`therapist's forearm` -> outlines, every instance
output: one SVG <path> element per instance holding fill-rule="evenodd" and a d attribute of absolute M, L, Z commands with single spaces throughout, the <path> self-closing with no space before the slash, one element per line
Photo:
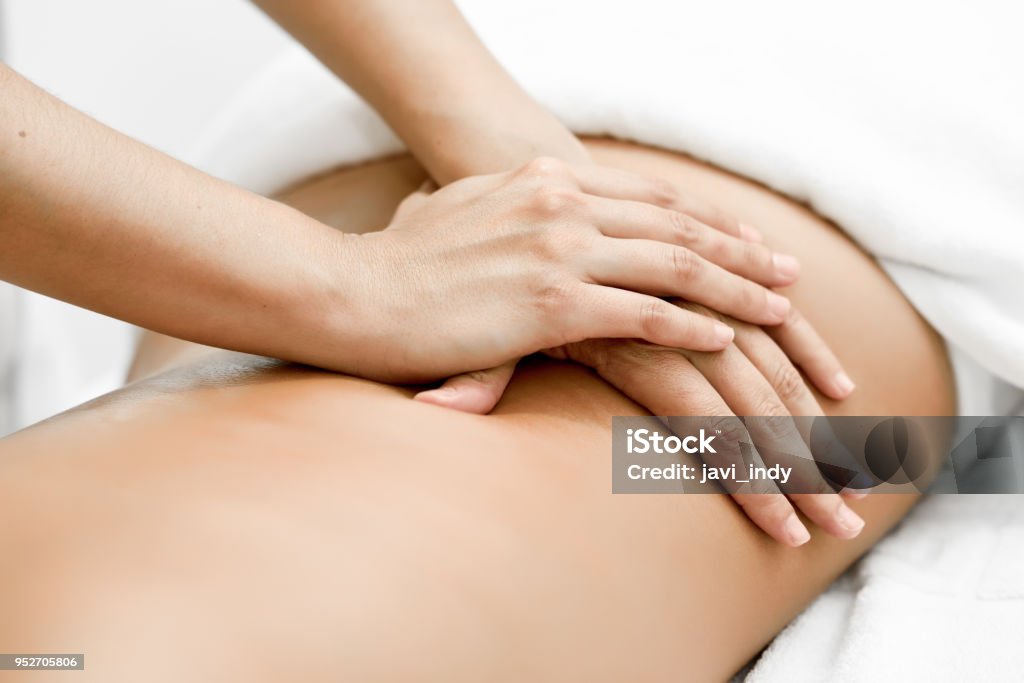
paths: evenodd
<path fill-rule="evenodd" d="M 656 343 L 706 350 L 719 350 L 733 333 L 719 322 L 672 307 L 653 294 L 670 282 L 684 294 L 691 290 L 667 271 L 677 246 L 649 228 L 652 209 L 662 222 L 672 219 L 655 206 L 617 198 L 620 175 L 590 166 L 528 166 L 518 172 L 473 177 L 433 194 L 419 193 L 401 206 L 385 231 L 347 236 L 289 208 L 214 179 L 107 128 L 49 96 L 4 66 L 0 68 L 0 278 L 163 333 L 202 343 L 291 360 L 389 382 L 421 382 L 502 363 L 571 340 L 595 337 L 638 337 Z M 614 218 L 647 238 L 641 251 L 629 239 L 595 238 Z M 571 177 L 596 189 L 598 205 L 563 201 Z M 754 323 L 767 315 L 758 305 L 749 312 Z M 630 177 L 638 192 L 646 195 L 644 179 Z M 625 282 L 636 271 L 653 280 Z"/>
<path fill-rule="evenodd" d="M 323 290 L 328 254 L 335 255 L 340 234 L 290 208 L 217 180 L 106 127 L 55 99 L 0 63 L 0 279 L 155 330 L 202 343 L 293 359 L 301 356 L 293 331 L 311 327 L 305 317 L 318 306 L 313 293 Z M 334 260 L 330 278 L 346 278 L 342 264 Z M 346 300 L 334 298 L 330 304 L 344 315 Z M 315 255 L 321 254 L 326 262 L 317 266 Z"/>
<path fill-rule="evenodd" d="M 577 163 L 589 159 L 580 142 L 552 115 L 530 98 L 495 60 L 450 0 L 253 0 L 260 7 L 282 25 L 368 101 L 406 143 L 413 154 L 442 185 L 468 175 L 502 171 L 541 155 L 554 156 Z"/>

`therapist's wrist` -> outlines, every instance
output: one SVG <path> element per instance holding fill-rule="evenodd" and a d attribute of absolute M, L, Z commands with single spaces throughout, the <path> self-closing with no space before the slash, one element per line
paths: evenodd
<path fill-rule="evenodd" d="M 310 218 L 310 235 L 305 262 L 291 268 L 283 298 L 284 303 L 272 317 L 275 328 L 275 346 L 281 347 L 277 357 L 335 371 L 359 374 L 356 359 L 372 357 L 375 341 L 387 334 L 382 313 L 375 304 L 381 293 L 375 289 L 381 284 L 373 282 L 373 273 L 380 271 L 370 262 L 380 257 L 380 250 L 367 239 L 370 235 L 349 234 L 328 228 Z"/>
<path fill-rule="evenodd" d="M 549 157 L 576 164 L 590 163 L 590 159 L 581 143 L 572 135 L 551 134 L 546 131 L 542 134 L 532 134 L 516 129 L 504 129 L 484 128 L 473 130 L 463 127 L 459 136 L 462 147 L 438 145 L 434 162 L 426 168 L 440 186 L 471 176 L 497 173 L 511 170 L 540 157 Z"/>
<path fill-rule="evenodd" d="M 457 108 L 434 101 L 406 101 L 399 118 L 410 123 L 402 127 L 401 134 L 412 153 L 438 184 L 442 186 L 466 177 L 508 171 L 541 156 L 551 157 L 578 164 L 590 162 L 589 154 L 578 138 L 549 112 L 517 89 L 512 92 L 501 92 L 483 100 L 479 97 L 463 99 Z"/>

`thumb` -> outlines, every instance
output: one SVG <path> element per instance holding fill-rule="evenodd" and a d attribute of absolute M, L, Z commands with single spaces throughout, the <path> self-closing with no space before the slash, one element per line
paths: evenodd
<path fill-rule="evenodd" d="M 503 394 L 513 374 L 517 361 L 511 361 L 498 367 L 459 375 L 448 379 L 441 387 L 416 394 L 413 399 L 465 412 L 480 414 L 487 414 L 496 406 Z"/>

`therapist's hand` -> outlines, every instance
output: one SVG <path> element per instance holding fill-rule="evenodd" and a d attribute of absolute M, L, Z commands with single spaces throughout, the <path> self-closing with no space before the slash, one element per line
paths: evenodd
<path fill-rule="evenodd" d="M 359 328 L 363 347 L 357 372 L 363 376 L 389 381 L 426 381 L 474 367 L 491 367 L 542 349 L 593 338 L 610 337 L 638 338 L 660 345 L 707 351 L 723 349 L 733 338 L 732 328 L 720 321 L 675 306 L 659 297 L 680 296 L 757 324 L 778 324 L 790 313 L 789 301 L 747 277 L 774 284 L 786 282 L 794 273 L 779 269 L 771 251 L 712 229 L 683 214 L 645 201 L 654 182 L 632 174 L 593 165 L 573 165 L 543 157 L 512 172 L 466 178 L 429 195 L 419 192 L 405 202 L 386 231 L 358 237 L 359 267 L 372 294 L 373 312 Z M 714 254 L 736 273 L 710 262 L 703 254 Z"/>
<path fill-rule="evenodd" d="M 644 187 L 616 187 L 617 196 L 629 195 L 669 211 L 675 222 L 674 235 L 665 237 L 688 247 L 712 263 L 767 286 L 783 286 L 797 280 L 799 266 L 794 257 L 773 252 L 762 244 L 760 233 L 724 212 L 664 182 L 644 180 Z M 792 363 L 800 367 L 823 394 L 836 400 L 846 398 L 855 389 L 853 384 L 828 346 L 796 309 L 789 307 L 784 317 L 765 327 Z M 514 371 L 516 362 L 512 361 L 496 367 L 466 373 L 450 378 L 440 387 L 421 392 L 414 397 L 418 400 L 466 412 L 485 414 L 491 411 L 501 398 Z M 564 349 L 549 349 L 549 355 L 564 357 Z M 610 340 L 611 344 L 623 344 L 625 340 Z"/>
<path fill-rule="evenodd" d="M 831 535 L 847 540 L 860 534 L 865 522 L 843 500 L 861 498 L 863 493 L 836 494 L 820 475 L 807 446 L 809 436 L 803 433 L 791 416 L 822 416 L 820 405 L 782 348 L 763 329 L 724 318 L 736 331 L 735 342 L 719 354 L 666 348 L 635 341 L 597 340 L 567 345 L 559 350 L 558 357 L 574 360 L 594 368 L 600 376 L 655 415 L 678 416 L 713 416 L 714 425 L 726 435 L 717 443 L 732 444 L 732 452 L 719 446 L 718 465 L 737 463 L 739 472 L 746 468 L 737 443 L 753 444 L 766 465 L 774 464 L 773 458 L 787 458 L 778 462 L 793 467 L 793 474 L 785 484 L 759 480 L 753 493 L 726 488 L 754 523 L 778 541 L 795 548 L 811 538 L 796 509 Z M 715 313 L 691 304 L 679 304 L 688 309 L 719 319 Z M 695 417 L 693 425 L 708 425 L 708 418 Z M 763 417 L 742 423 L 735 415 Z M 677 429 L 672 420 L 687 422 L 685 418 L 669 418 L 669 428 Z"/>
<path fill-rule="evenodd" d="M 434 180 L 443 185 L 468 176 L 508 170 L 542 153 L 574 163 L 588 163 L 589 153 L 563 123 L 528 96 L 492 56 L 450 0 L 428 0 L 400 3 L 360 0 L 356 2 L 257 0 L 258 4 L 304 44 L 380 113 Z M 614 263 L 610 251 L 575 254 L 574 284 L 611 285 L 655 294 L 685 282 L 691 298 L 737 317 L 770 325 L 782 320 L 754 320 L 767 301 L 782 316 L 788 304 L 753 287 L 751 281 L 767 286 L 789 285 L 797 276 L 797 261 L 758 246 L 758 232 L 663 182 L 628 180 L 621 173 L 615 182 L 589 189 L 577 187 L 572 195 L 541 202 L 549 208 L 568 203 L 607 238 L 640 237 L 683 246 L 673 252 L 672 263 L 658 262 L 650 244 L 621 245 Z M 510 363 L 451 378 L 442 388 L 417 395 L 422 400 L 473 412 L 488 412 L 502 395 L 514 365 Z M 578 297 L 571 309 L 578 314 L 594 303 L 594 292 L 608 287 L 578 286 L 557 290 L 559 297 Z M 832 376 L 819 385 L 827 395 L 842 399 L 853 387 Z M 594 330 L 578 319 L 564 320 L 549 312 L 557 321 L 551 332 L 566 324 L 589 334 Z M 626 204 L 609 205 L 609 199 L 640 201 L 649 206 L 628 208 Z M 477 246 L 476 235 L 467 233 L 466 253 Z M 595 315 L 593 325 L 607 326 L 608 320 Z M 750 281 L 724 278 L 725 270 Z M 633 315 L 637 309 L 626 307 L 617 315 Z M 640 266 L 630 273 L 622 269 L 625 264 Z M 544 299 L 558 308 L 565 300 Z M 810 364 L 828 364 L 828 359 L 811 359 Z M 606 222 L 594 224 L 599 211 Z M 579 203 L 579 190 L 590 198 Z M 586 258 L 591 269 L 580 272 Z M 556 233 L 542 239 L 562 240 Z M 666 210 L 657 213 L 650 204 Z"/>

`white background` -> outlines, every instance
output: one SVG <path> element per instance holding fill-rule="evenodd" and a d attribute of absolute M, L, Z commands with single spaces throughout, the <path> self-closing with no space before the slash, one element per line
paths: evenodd
<path fill-rule="evenodd" d="M 37 84 L 99 120 L 177 157 L 187 157 L 190 145 L 206 123 L 259 68 L 274 59 L 289 41 L 282 31 L 245 0 L 177 0 L 173 3 L 131 0 L 0 0 L 0 48 L 4 61 Z M 29 424 L 120 385 L 134 339 L 128 325 L 36 295 L 24 295 L 19 302 L 20 319 L 15 329 L 0 330 L 5 338 L 15 337 L 22 351 L 13 376 L 17 401 L 13 417 L 15 427 Z"/>

